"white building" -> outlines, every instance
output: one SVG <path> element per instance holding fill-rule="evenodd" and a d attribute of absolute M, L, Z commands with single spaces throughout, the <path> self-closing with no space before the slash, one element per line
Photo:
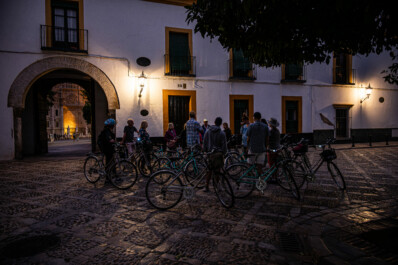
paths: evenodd
<path fill-rule="evenodd" d="M 47 144 L 45 114 L 47 110 L 43 106 L 43 92 L 61 82 L 75 83 L 89 91 L 93 101 L 94 112 L 92 134 L 94 140 L 107 116 L 115 116 L 118 122 L 116 129 L 117 136 L 121 137 L 128 117 L 134 118 L 137 127 L 143 119 L 148 120 L 150 136 L 162 137 L 169 121 L 175 122 L 179 129 L 187 118 L 188 110 L 195 110 L 199 121 L 206 117 L 211 122 L 220 115 L 234 131 L 243 111 L 248 111 L 250 118 L 254 111 L 260 111 L 265 118 L 275 117 L 281 122 L 281 132 L 301 133 L 320 141 L 327 136 L 335 136 L 347 140 L 353 135 L 359 140 L 366 140 L 370 134 L 375 140 L 398 136 L 398 87 L 385 83 L 380 72 L 392 63 L 388 54 L 364 56 L 336 56 L 333 63 L 305 65 L 304 67 L 290 66 L 270 69 L 250 66 L 237 52 L 225 51 L 216 40 L 210 41 L 193 32 L 194 25 L 187 25 L 185 9 L 180 5 L 190 1 L 178 0 L 159 1 L 127 0 L 16 0 L 0 2 L 0 108 L 2 123 L 0 130 L 1 148 L 0 159 L 20 158 L 25 154 L 46 152 Z M 369 83 L 373 89 L 371 96 L 360 104 L 364 89 Z M 336 126 L 331 126 L 322 121 L 320 113 Z M 139 78 L 143 71 L 146 77 L 141 88 Z"/>

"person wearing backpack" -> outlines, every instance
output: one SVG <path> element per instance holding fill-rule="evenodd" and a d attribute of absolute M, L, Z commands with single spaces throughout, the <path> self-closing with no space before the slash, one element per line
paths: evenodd
<path fill-rule="evenodd" d="M 209 164 L 211 170 L 220 170 L 224 164 L 224 160 L 223 155 L 227 153 L 227 142 L 225 133 L 221 129 L 220 127 L 222 123 L 222 118 L 218 116 L 215 120 L 215 125 L 208 128 L 204 136 L 204 140 L 203 145 L 204 152 L 211 152 L 215 149 L 215 152 L 211 154 L 208 159 L 210 163 Z M 206 181 L 205 192 L 209 191 L 209 184 L 211 173 L 211 171 L 206 174 Z"/>
<path fill-rule="evenodd" d="M 114 148 L 113 147 L 113 143 L 115 143 L 115 135 L 113 132 L 114 127 L 116 123 L 116 121 L 115 120 L 110 118 L 111 119 L 107 119 L 104 123 L 104 128 L 99 135 L 97 143 L 100 148 L 101 152 L 104 154 L 105 158 L 106 169 L 108 169 L 109 165 L 111 164 L 111 160 L 113 159 Z"/>

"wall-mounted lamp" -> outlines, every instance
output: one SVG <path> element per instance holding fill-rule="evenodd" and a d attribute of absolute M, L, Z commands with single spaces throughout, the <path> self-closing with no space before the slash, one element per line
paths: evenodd
<path fill-rule="evenodd" d="M 370 82 L 367 88 L 366 86 L 365 92 L 366 96 L 361 99 L 360 102 L 361 103 L 367 99 L 369 99 L 370 96 L 372 92 L 372 87 L 370 86 Z"/>
<path fill-rule="evenodd" d="M 146 77 L 143 70 L 141 74 L 138 78 L 139 80 L 140 91 L 138 97 L 141 97 L 142 95 L 142 94 L 145 84 Z"/>

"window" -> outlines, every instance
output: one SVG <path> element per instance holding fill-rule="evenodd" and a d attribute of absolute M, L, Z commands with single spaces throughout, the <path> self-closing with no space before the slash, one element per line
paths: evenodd
<path fill-rule="evenodd" d="M 298 82 L 305 82 L 305 69 L 303 65 L 303 63 L 290 63 L 288 64 L 283 64 L 282 67 L 282 81 L 289 82 L 289 81 Z"/>
<path fill-rule="evenodd" d="M 87 52 L 87 30 L 83 30 L 83 0 L 46 0 L 46 25 L 41 25 L 41 43 L 42 49 L 47 49 L 68 51 L 81 52 Z"/>
<path fill-rule="evenodd" d="M 47 128 L 51 127 L 50 126 L 50 121 L 47 121 Z"/>
<path fill-rule="evenodd" d="M 175 76 L 195 76 L 195 57 L 192 56 L 192 30 L 188 29 L 180 29 L 170 28 L 166 27 L 166 43 L 165 66 L 165 74 Z"/>
<path fill-rule="evenodd" d="M 253 65 L 249 59 L 244 57 L 242 50 L 232 49 L 230 51 L 229 70 L 230 68 L 230 79 L 247 79 L 252 80 L 256 79 L 255 74 L 255 70 L 253 66 Z"/>
<path fill-rule="evenodd" d="M 283 96 L 282 99 L 282 133 L 301 133 L 302 131 L 302 97 L 293 97 Z"/>
<path fill-rule="evenodd" d="M 58 128 L 59 126 L 59 122 L 57 120 L 56 125 L 55 127 Z"/>
<path fill-rule="evenodd" d="M 58 110 L 55 110 L 55 115 L 58 116 Z"/>
<path fill-rule="evenodd" d="M 73 2 L 65 2 L 53 1 L 53 7 L 52 5 L 53 15 L 53 39 L 55 47 L 61 47 L 74 49 L 78 49 L 78 8 L 77 3 Z"/>
<path fill-rule="evenodd" d="M 334 53 L 333 60 L 333 83 L 338 84 L 355 84 L 355 71 L 352 67 L 352 56 L 348 54 L 340 53 Z"/>

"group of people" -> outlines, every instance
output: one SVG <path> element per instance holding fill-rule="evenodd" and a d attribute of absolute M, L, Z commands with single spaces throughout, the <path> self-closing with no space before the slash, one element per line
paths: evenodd
<path fill-rule="evenodd" d="M 168 124 L 168 129 L 165 134 L 164 138 L 167 146 L 170 149 L 175 149 L 177 146 L 177 141 L 180 140 L 180 144 L 185 147 L 188 146 L 188 147 L 193 146 L 196 144 L 203 144 L 206 131 L 210 129 L 211 125 L 210 127 L 208 120 L 206 119 L 203 120 L 203 126 L 196 120 L 196 115 L 194 111 L 189 112 L 189 119 L 184 125 L 182 132 L 178 136 L 175 130 L 173 122 Z M 223 122 L 222 127 L 223 125 L 223 131 L 225 134 L 227 142 L 231 139 L 232 135 L 231 129 L 228 127 L 228 123 Z"/>
<path fill-rule="evenodd" d="M 136 139 L 137 139 L 142 143 L 144 147 L 151 146 L 151 141 L 149 133 L 147 132 L 148 124 L 145 120 L 141 122 L 141 125 L 139 131 L 134 125 L 134 120 L 129 117 L 127 124 L 124 128 L 123 138 L 122 139 L 121 144 L 125 144 L 127 148 L 129 154 L 133 153 Z M 115 135 L 113 131 L 117 121 L 111 118 L 104 121 L 104 128 L 98 137 L 97 143 L 105 157 L 106 165 L 109 165 L 112 159 L 114 151 L 113 145 L 116 140 Z M 135 138 L 135 132 L 139 136 Z"/>
<path fill-rule="evenodd" d="M 260 174 L 267 161 L 270 167 L 275 163 L 277 154 L 274 152 L 267 152 L 267 149 L 279 149 L 280 133 L 278 129 L 279 123 L 274 117 L 269 120 L 262 119 L 261 113 L 255 112 L 253 115 L 254 122 L 250 124 L 248 116 L 244 113 L 242 119 L 240 132 L 242 136 L 242 145 L 246 154 L 249 154 L 250 163 L 256 163 L 257 169 Z M 168 128 L 164 137 L 166 144 L 169 149 L 176 149 L 178 140 L 182 139 L 184 144 L 188 147 L 192 147 L 198 144 L 203 146 L 204 152 L 209 152 L 213 150 L 217 150 L 226 155 L 228 149 L 227 144 L 232 135 L 231 130 L 226 123 L 222 123 L 222 117 L 217 117 L 214 122 L 214 125 L 210 126 L 207 119 L 204 119 L 202 126 L 196 119 L 196 113 L 192 110 L 189 114 L 189 120 L 185 123 L 183 132 L 177 135 L 173 123 L 169 123 Z M 143 120 L 139 130 L 135 127 L 133 119 L 129 118 L 125 127 L 121 143 L 126 145 L 128 150 L 129 154 L 133 153 L 136 139 L 137 139 L 145 146 L 151 146 L 151 141 L 149 133 L 147 132 L 148 122 Z M 112 145 L 115 141 L 115 136 L 113 129 L 116 123 L 114 119 L 107 119 L 104 128 L 99 137 L 98 144 L 106 159 L 107 165 L 112 158 L 114 151 Z M 138 138 L 134 137 L 136 132 Z M 222 124 L 223 130 L 220 129 Z"/>

